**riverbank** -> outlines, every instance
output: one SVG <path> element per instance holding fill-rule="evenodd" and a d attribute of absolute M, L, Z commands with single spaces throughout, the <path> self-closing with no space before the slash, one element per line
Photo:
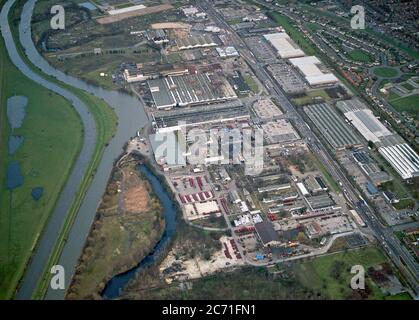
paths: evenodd
<path fill-rule="evenodd" d="M 4 21 L 1 28 L 5 30 L 8 21 L 14 41 L 9 41 L 9 45 L 8 50 L 15 50 L 13 63 L 19 66 L 19 69 L 23 69 L 29 78 L 40 79 L 36 81 L 42 85 L 54 86 L 54 91 L 61 92 L 77 107 L 78 112 L 83 114 L 82 118 L 84 123 L 85 128 L 81 130 L 85 136 L 85 140 L 83 149 L 71 174 L 72 178 L 68 180 L 65 188 L 55 190 L 60 194 L 60 199 L 57 204 L 55 210 L 56 214 L 52 215 L 48 223 L 48 227 L 60 228 L 59 239 L 48 239 L 43 242 L 52 245 L 57 244 L 55 249 L 42 250 L 44 253 L 48 251 L 50 260 L 49 266 L 56 260 L 60 252 L 59 248 L 63 246 L 67 235 L 84 195 L 92 179 L 107 144 L 114 134 L 116 129 L 116 116 L 112 110 L 104 101 L 93 96 L 83 91 L 64 84 L 51 77 L 47 76 L 32 64 L 26 56 L 19 39 L 19 19 L 22 9 L 21 4 L 12 3 L 13 6 L 10 13 Z M 43 243 L 34 240 L 31 248 L 37 252 Z M 47 228 L 42 234 L 38 234 L 39 239 L 48 238 L 43 233 L 53 233 Z M 39 276 L 31 275 L 29 279 L 33 282 L 38 282 Z M 86 126 L 87 117 L 93 117 L 94 123 Z M 58 215 L 62 216 L 65 215 L 65 222 L 57 222 Z M 80 183 L 71 180 L 78 179 L 81 173 L 85 173 Z M 88 112 L 84 114 L 83 105 L 88 105 Z M 71 92 L 76 96 L 71 97 L 65 94 L 66 91 Z M 39 261 L 44 264 L 48 260 L 48 256 Z M 69 125 L 68 121 L 59 127 L 63 128 Z M 67 152 L 61 152 L 56 155 L 61 157 Z M 33 295 L 25 293 L 24 296 L 28 298 Z M 35 294 L 35 297 L 42 297 L 42 294 Z M 67 194 L 76 192 L 74 197 Z M 44 155 L 50 156 L 51 150 Z M 86 166 L 86 171 L 79 166 Z M 46 104 L 53 105 L 51 101 Z M 78 189 L 73 191 L 68 188 Z M 69 210 L 63 208 L 68 206 Z M 10 33 L 7 38 L 10 40 Z M 89 158 L 86 161 L 82 158 Z M 91 154 L 86 157 L 86 153 Z M 64 192 L 68 196 L 63 196 Z"/>
<path fill-rule="evenodd" d="M 0 299 L 8 299 L 13 297 L 14 291 L 40 234 L 46 224 L 47 220 L 55 205 L 62 189 L 66 182 L 73 166 L 81 149 L 83 140 L 83 127 L 79 116 L 71 104 L 67 100 L 24 76 L 11 62 L 1 37 L 0 42 L 0 100 L 1 110 L 0 119 L 1 123 L 0 142 L 0 179 L 4 185 L 0 190 L 0 280 Z M 27 97 L 28 103 L 21 127 L 12 131 L 7 120 L 7 110 L 6 106 L 9 98 L 17 95 Z M 18 163 L 23 181 L 22 186 L 7 191 L 5 184 L 8 163 L 13 160 Z M 23 142 L 13 155 L 8 148 L 8 141 L 12 134 L 24 138 Z M 37 187 L 42 187 L 42 195 L 37 201 L 31 197 L 31 190 Z"/>
<path fill-rule="evenodd" d="M 151 251 L 162 236 L 165 224 L 161 205 L 145 176 L 138 170 L 139 160 L 129 154 L 113 170 L 90 232 L 84 249 L 67 295 L 67 299 L 98 299 L 107 282 L 114 276 L 132 269 Z"/>

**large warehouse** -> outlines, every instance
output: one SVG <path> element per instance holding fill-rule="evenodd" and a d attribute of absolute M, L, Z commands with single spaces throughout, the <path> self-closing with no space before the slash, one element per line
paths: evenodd
<path fill-rule="evenodd" d="M 304 110 L 310 119 L 322 133 L 327 141 L 336 149 L 342 149 L 346 147 L 356 146 L 362 144 L 351 130 L 349 126 L 337 113 L 330 105 L 323 103 L 304 107 Z"/>
<path fill-rule="evenodd" d="M 176 43 L 180 51 L 181 50 L 185 50 L 197 48 L 208 47 L 216 46 L 218 44 L 217 43 L 211 35 L 200 35 L 198 36 L 193 36 L 182 38 L 180 38 L 176 39 Z"/>
<path fill-rule="evenodd" d="M 178 105 L 179 106 L 185 106 L 199 104 L 211 103 L 228 100 L 236 99 L 237 97 L 233 89 L 228 82 L 224 79 L 206 74 L 192 74 L 194 75 L 171 76 L 158 79 L 149 80 L 148 83 L 156 108 L 161 109 L 168 109 Z"/>
<path fill-rule="evenodd" d="M 331 73 L 325 73 L 320 69 L 321 63 L 316 56 L 310 56 L 308 57 L 304 57 L 294 58 L 289 60 L 291 64 L 295 66 L 304 76 L 307 82 L 312 86 L 316 86 L 336 83 L 339 80 Z"/>
<path fill-rule="evenodd" d="M 343 112 L 345 116 L 367 141 L 371 141 L 375 143 L 378 143 L 382 137 L 392 135 L 392 133 L 375 117 L 371 110 L 366 108 L 361 102 L 350 100 L 345 101 L 339 101 L 336 106 Z"/>
<path fill-rule="evenodd" d="M 379 150 L 380 154 L 384 157 L 399 174 L 403 179 L 408 179 L 419 176 L 419 155 L 406 143 L 385 147 L 380 147 Z"/>
<path fill-rule="evenodd" d="M 267 34 L 263 37 L 269 41 L 276 51 L 281 58 L 285 59 L 305 56 L 304 52 L 296 45 L 286 32 L 281 32 L 279 33 Z"/>

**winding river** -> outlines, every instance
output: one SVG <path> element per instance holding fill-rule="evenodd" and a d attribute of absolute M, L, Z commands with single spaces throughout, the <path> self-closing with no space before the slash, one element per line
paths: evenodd
<path fill-rule="evenodd" d="M 28 0 L 24 6 L 19 26 L 19 32 L 20 40 L 30 61 L 44 73 L 53 76 L 59 80 L 74 87 L 87 91 L 96 96 L 105 100 L 114 110 L 118 117 L 118 124 L 116 133 L 105 150 L 100 164 L 83 200 L 63 249 L 58 263 L 64 267 L 66 272 L 66 288 L 68 288 L 96 212 L 97 208 L 106 186 L 114 161 L 120 154 L 123 146 L 136 131 L 144 126 L 148 120 L 140 101 L 136 97 L 120 92 L 107 90 L 91 85 L 55 69 L 39 54 L 34 45 L 31 36 L 31 19 L 36 0 Z M 1 31 L 11 60 L 21 72 L 34 81 L 51 90 L 71 101 L 81 118 L 84 128 L 84 143 L 78 158 L 74 164 L 73 169 L 43 232 L 17 292 L 17 299 L 30 299 L 43 273 L 50 254 L 53 249 L 70 207 L 91 159 L 96 141 L 96 129 L 95 122 L 86 105 L 76 96 L 69 91 L 43 78 L 28 67 L 18 53 L 8 23 L 8 16 L 10 9 L 16 0 L 8 0 L 1 11 L 0 18 Z M 56 290 L 48 289 L 45 299 L 64 299 L 66 290 Z"/>

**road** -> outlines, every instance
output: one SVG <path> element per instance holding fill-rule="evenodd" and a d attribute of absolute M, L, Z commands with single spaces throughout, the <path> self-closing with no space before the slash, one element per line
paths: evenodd
<path fill-rule="evenodd" d="M 257 61 L 245 43 L 230 26 L 224 19 L 211 5 L 209 1 L 205 0 L 201 6 L 206 13 L 217 23 L 228 32 L 232 40 L 232 44 L 238 48 L 242 57 L 252 69 L 261 82 L 265 84 L 271 94 L 278 100 L 284 112 L 290 115 L 301 134 L 305 139 L 312 151 L 323 164 L 334 180 L 339 181 L 349 203 L 354 207 L 374 233 L 376 237 L 384 248 L 393 262 L 402 272 L 414 292 L 416 296 L 419 292 L 419 286 L 418 282 L 419 274 L 419 270 L 418 265 L 406 248 L 402 246 L 391 230 L 382 225 L 371 208 L 365 204 L 362 198 L 358 193 L 357 190 L 347 178 L 341 167 L 331 156 L 314 133 L 310 129 L 296 109 L 288 99 L 282 89 L 275 81 L 266 70 L 263 63 Z M 278 10 L 275 6 L 263 3 L 273 10 Z"/>

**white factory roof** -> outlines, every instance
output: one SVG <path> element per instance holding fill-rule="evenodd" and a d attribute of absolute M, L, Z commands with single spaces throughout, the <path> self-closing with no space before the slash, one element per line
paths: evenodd
<path fill-rule="evenodd" d="M 143 9 L 147 7 L 143 5 L 135 5 L 133 6 L 132 6 L 124 8 L 112 10 L 110 10 L 107 12 L 111 15 L 114 15 L 126 13 L 133 11 Z"/>
<path fill-rule="evenodd" d="M 354 126 L 362 135 L 367 141 L 372 141 L 375 143 L 380 142 L 380 138 L 385 136 L 392 135 L 392 133 L 374 116 L 372 111 L 368 109 L 363 109 L 361 110 L 351 111 L 344 113 L 345 116 Z"/>
<path fill-rule="evenodd" d="M 304 185 L 304 184 L 300 182 L 296 184 L 298 188 L 303 195 L 304 196 L 310 195 L 309 194 L 309 193 L 307 189 Z"/>
<path fill-rule="evenodd" d="M 264 35 L 264 38 L 269 41 L 276 50 L 281 58 L 287 59 L 288 58 L 301 57 L 305 55 L 303 51 L 296 45 L 288 35 L 288 34 L 284 32 L 276 33 L 268 34 Z"/>
<path fill-rule="evenodd" d="M 380 147 L 379 150 L 380 154 L 384 157 L 399 174 L 403 179 L 409 179 L 419 175 L 419 155 L 406 143 L 385 147 Z"/>
<path fill-rule="evenodd" d="M 318 66 L 318 65 L 322 64 L 317 57 L 313 56 L 305 57 L 294 58 L 289 60 L 294 66 L 298 68 L 305 77 L 307 81 L 310 85 L 318 85 L 331 83 L 338 82 L 338 79 L 331 73 L 323 73 Z"/>

